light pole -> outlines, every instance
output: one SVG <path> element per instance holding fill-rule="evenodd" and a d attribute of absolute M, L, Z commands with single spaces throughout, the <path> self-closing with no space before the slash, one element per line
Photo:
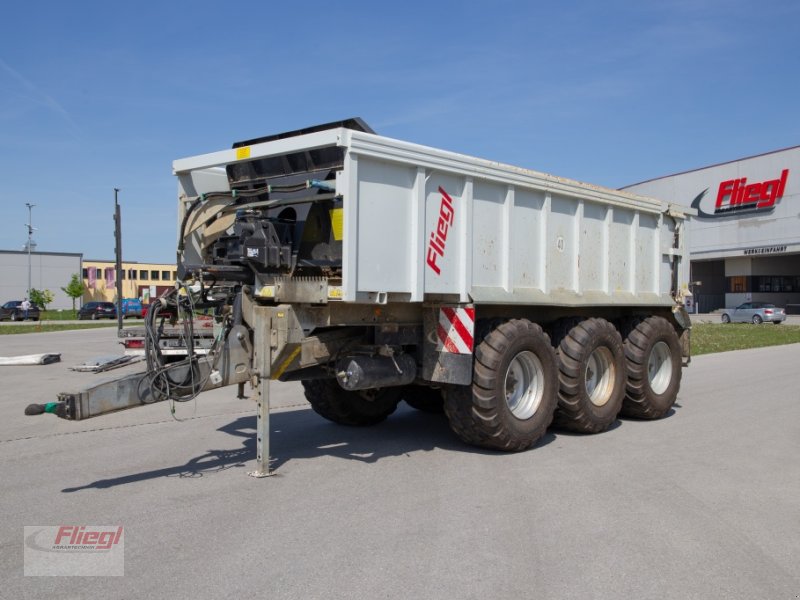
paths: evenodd
<path fill-rule="evenodd" d="M 28 230 L 27 252 L 28 254 L 28 278 L 27 297 L 30 301 L 31 287 L 32 289 L 31 272 L 31 258 L 32 236 L 34 229 L 32 226 L 32 209 L 36 204 L 26 203 L 29 211 L 29 220 L 26 226 Z"/>
<path fill-rule="evenodd" d="M 114 220 L 115 222 L 115 238 L 116 280 L 117 304 L 117 309 L 118 331 L 121 331 L 123 326 L 123 306 L 122 297 L 123 293 L 122 276 L 122 253 L 121 230 L 121 215 L 120 206 L 118 202 L 118 198 L 119 188 L 114 188 L 115 208 Z"/>

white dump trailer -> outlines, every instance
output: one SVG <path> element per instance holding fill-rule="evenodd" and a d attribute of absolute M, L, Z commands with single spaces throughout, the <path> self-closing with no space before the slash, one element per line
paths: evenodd
<path fill-rule="evenodd" d="M 531 447 L 553 422 L 572 431 L 595 433 L 610 427 L 619 414 L 655 419 L 669 413 L 678 393 L 682 367 L 689 359 L 689 320 L 683 308 L 688 273 L 686 209 L 649 198 L 376 135 L 359 118 L 238 143 L 230 149 L 175 161 L 174 170 L 179 182 L 178 255 L 180 286 L 158 302 L 148 315 L 148 372 L 110 386 L 61 395 L 61 416 L 77 419 L 167 398 L 182 400 L 214 386 L 249 382 L 258 388 L 258 475 L 268 474 L 268 380 L 301 380 L 311 407 L 325 418 L 347 425 L 371 425 L 386 419 L 402 399 L 417 409 L 445 412 L 455 433 L 467 443 L 514 452 Z M 184 315 L 188 357 L 170 364 L 159 350 L 158 319 L 160 309 Z M 192 350 L 192 316 L 201 311 L 215 314 L 215 342 L 201 354 Z"/>

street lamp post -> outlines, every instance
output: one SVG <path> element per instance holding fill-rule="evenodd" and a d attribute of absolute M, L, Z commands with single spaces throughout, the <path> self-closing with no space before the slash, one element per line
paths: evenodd
<path fill-rule="evenodd" d="M 32 286 L 32 277 L 31 272 L 32 270 L 31 263 L 32 236 L 34 229 L 32 226 L 32 209 L 36 204 L 26 203 L 29 211 L 29 220 L 27 224 L 28 234 L 27 248 L 28 260 L 28 275 L 27 298 L 30 299 L 30 297 Z"/>
<path fill-rule="evenodd" d="M 123 326 L 123 306 L 122 297 L 123 293 L 122 276 L 122 255 L 121 232 L 121 212 L 118 198 L 119 188 L 114 188 L 115 208 L 114 220 L 115 222 L 115 252 L 116 266 L 115 264 L 116 276 L 117 310 L 118 330 L 121 331 Z"/>

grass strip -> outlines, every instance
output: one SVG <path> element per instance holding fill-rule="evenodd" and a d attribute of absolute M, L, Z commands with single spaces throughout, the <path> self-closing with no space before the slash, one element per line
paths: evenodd
<path fill-rule="evenodd" d="M 0 326 L 0 335 L 8 335 L 28 333 L 41 333 L 61 331 L 85 329 L 90 329 L 106 327 L 116 327 L 116 320 L 111 322 L 99 323 L 71 324 L 32 324 L 18 325 Z"/>
<path fill-rule="evenodd" d="M 782 324 L 777 326 L 770 323 L 766 323 L 759 325 L 740 323 L 722 324 L 703 323 L 693 325 L 691 336 L 692 356 L 705 354 L 760 347 L 800 343 L 800 326 Z"/>

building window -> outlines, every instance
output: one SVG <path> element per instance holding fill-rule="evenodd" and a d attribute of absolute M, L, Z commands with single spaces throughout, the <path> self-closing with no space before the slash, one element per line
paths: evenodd
<path fill-rule="evenodd" d="M 161 272 L 161 277 L 163 281 L 169 281 L 170 279 L 170 271 L 166 271 L 166 270 Z"/>
<path fill-rule="evenodd" d="M 148 271 L 144 270 L 139 270 L 139 279 L 144 281 L 148 280 Z"/>
<path fill-rule="evenodd" d="M 131 279 L 136 279 L 136 269 L 129 269 L 128 272 L 128 278 Z"/>
<path fill-rule="evenodd" d="M 748 276 L 733 276 L 728 278 L 728 293 L 744 293 L 750 291 L 747 284 Z"/>
<path fill-rule="evenodd" d="M 779 292 L 794 293 L 800 290 L 800 277 L 788 276 L 753 276 L 753 290 L 760 292 Z"/>
<path fill-rule="evenodd" d="M 88 279 L 89 274 L 88 273 L 88 268 L 83 268 L 82 271 L 82 276 L 84 279 Z"/>
<path fill-rule="evenodd" d="M 154 281 L 156 281 L 160 279 L 158 270 L 151 270 L 150 273 L 151 279 Z"/>

